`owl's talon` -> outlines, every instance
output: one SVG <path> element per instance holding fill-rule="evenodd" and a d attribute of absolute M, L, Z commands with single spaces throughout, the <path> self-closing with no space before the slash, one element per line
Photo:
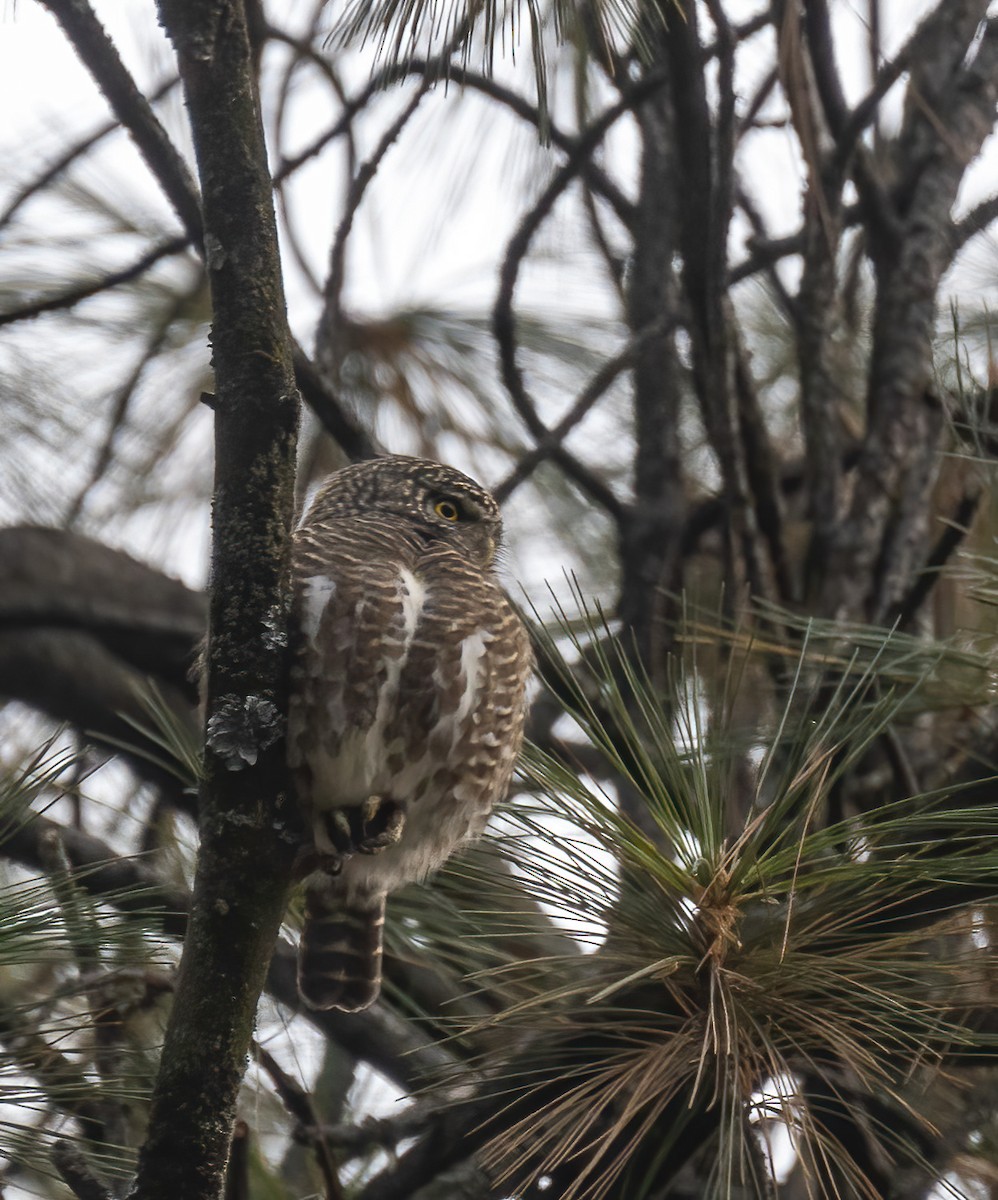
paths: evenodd
<path fill-rule="evenodd" d="M 342 860 L 353 854 L 376 854 L 399 842 L 405 825 L 405 805 L 401 802 L 372 795 L 360 805 L 329 810 L 323 814 L 323 819 L 316 833 L 313 856 L 318 862 L 314 868 L 332 874 L 338 873 L 342 866 Z"/>
<path fill-rule="evenodd" d="M 354 838 L 353 823 L 347 810 L 341 809 L 334 809 L 329 812 L 327 822 L 327 830 L 330 842 L 340 854 L 345 855 L 354 851 Z"/>
<path fill-rule="evenodd" d="M 344 854 L 337 852 L 325 852 L 311 845 L 300 847 L 292 869 L 294 879 L 301 880 L 317 871 L 330 876 L 338 875 L 343 868 Z"/>
<path fill-rule="evenodd" d="M 356 816 L 356 826 L 353 831 L 353 847 L 356 852 L 366 854 L 376 854 L 397 843 L 402 835 L 405 823 L 405 806 L 401 802 L 372 795 L 361 805 L 350 811 L 351 818 Z"/>

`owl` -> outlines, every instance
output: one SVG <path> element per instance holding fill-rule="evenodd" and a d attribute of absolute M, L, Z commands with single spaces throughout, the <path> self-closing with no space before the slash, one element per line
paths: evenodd
<path fill-rule="evenodd" d="M 493 573 L 502 528 L 494 498 L 466 475 L 436 462 L 395 455 L 353 465 L 336 472 L 320 490 L 295 534 L 292 684 L 288 726 L 288 756 L 309 841 L 305 854 L 305 921 L 299 948 L 298 981 L 303 1002 L 314 1009 L 364 1010 L 379 993 L 386 894 L 403 885 L 426 877 L 466 840 L 481 832 L 495 803 L 505 795 L 521 742 L 532 657 L 527 632 Z"/>

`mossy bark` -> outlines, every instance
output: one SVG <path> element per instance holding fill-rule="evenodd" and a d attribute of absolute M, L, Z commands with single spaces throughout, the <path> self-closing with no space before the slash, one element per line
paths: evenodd
<path fill-rule="evenodd" d="M 205 248 L 213 305 L 212 347 L 216 381 L 216 467 L 207 698 L 206 774 L 201 797 L 201 842 L 190 922 L 152 1107 L 148 1138 L 141 1151 L 132 1197 L 194 1200 L 221 1196 L 239 1086 L 244 1073 L 256 1006 L 283 913 L 298 834 L 285 766 L 283 728 L 287 689 L 286 631 L 289 605 L 289 545 L 298 408 L 255 68 L 242 0 L 162 0 L 159 14 L 176 50 L 194 137 L 201 188 Z"/>

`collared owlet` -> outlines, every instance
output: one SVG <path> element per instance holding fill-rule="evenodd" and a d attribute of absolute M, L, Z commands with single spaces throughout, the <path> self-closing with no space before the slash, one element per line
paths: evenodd
<path fill-rule="evenodd" d="M 500 510 L 491 495 L 462 473 L 435 462 L 396 455 L 349 466 L 335 473 L 319 492 L 296 533 L 294 546 L 295 640 L 288 732 L 289 758 L 303 814 L 315 844 L 303 857 L 313 869 L 305 884 L 305 921 L 299 949 L 299 990 L 307 1006 L 361 1011 L 376 999 L 379 987 L 386 894 L 435 870 L 468 838 L 482 832 L 493 805 L 505 795 L 522 738 L 526 685 L 533 661 L 527 633 L 492 571 L 501 533 Z"/>

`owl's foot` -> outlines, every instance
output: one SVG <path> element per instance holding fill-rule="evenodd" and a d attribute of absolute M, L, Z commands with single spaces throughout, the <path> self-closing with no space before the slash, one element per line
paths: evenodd
<path fill-rule="evenodd" d="M 325 827 L 330 841 L 340 855 L 361 854 L 377 854 L 398 842 L 401 838 L 405 822 L 405 805 L 401 802 L 378 796 L 371 796 L 361 805 L 335 809 L 326 813 Z"/>
<path fill-rule="evenodd" d="M 376 854 L 397 843 L 401 838 L 405 824 L 405 804 L 389 798 L 371 796 L 361 805 L 348 810 L 353 838 L 353 848 L 357 853 Z"/>
<path fill-rule="evenodd" d="M 313 828 L 314 845 L 302 851 L 303 867 L 331 874 L 338 874 L 346 858 L 354 854 L 377 854 L 400 841 L 405 823 L 405 804 L 401 802 L 372 795 L 362 805 L 326 810 L 316 815 Z"/>
<path fill-rule="evenodd" d="M 330 852 L 321 850 L 313 845 L 305 845 L 300 848 L 296 857 L 292 870 L 294 880 L 301 880 L 315 872 L 319 872 L 332 876 L 338 875 L 342 870 L 345 854 L 337 851 Z"/>

